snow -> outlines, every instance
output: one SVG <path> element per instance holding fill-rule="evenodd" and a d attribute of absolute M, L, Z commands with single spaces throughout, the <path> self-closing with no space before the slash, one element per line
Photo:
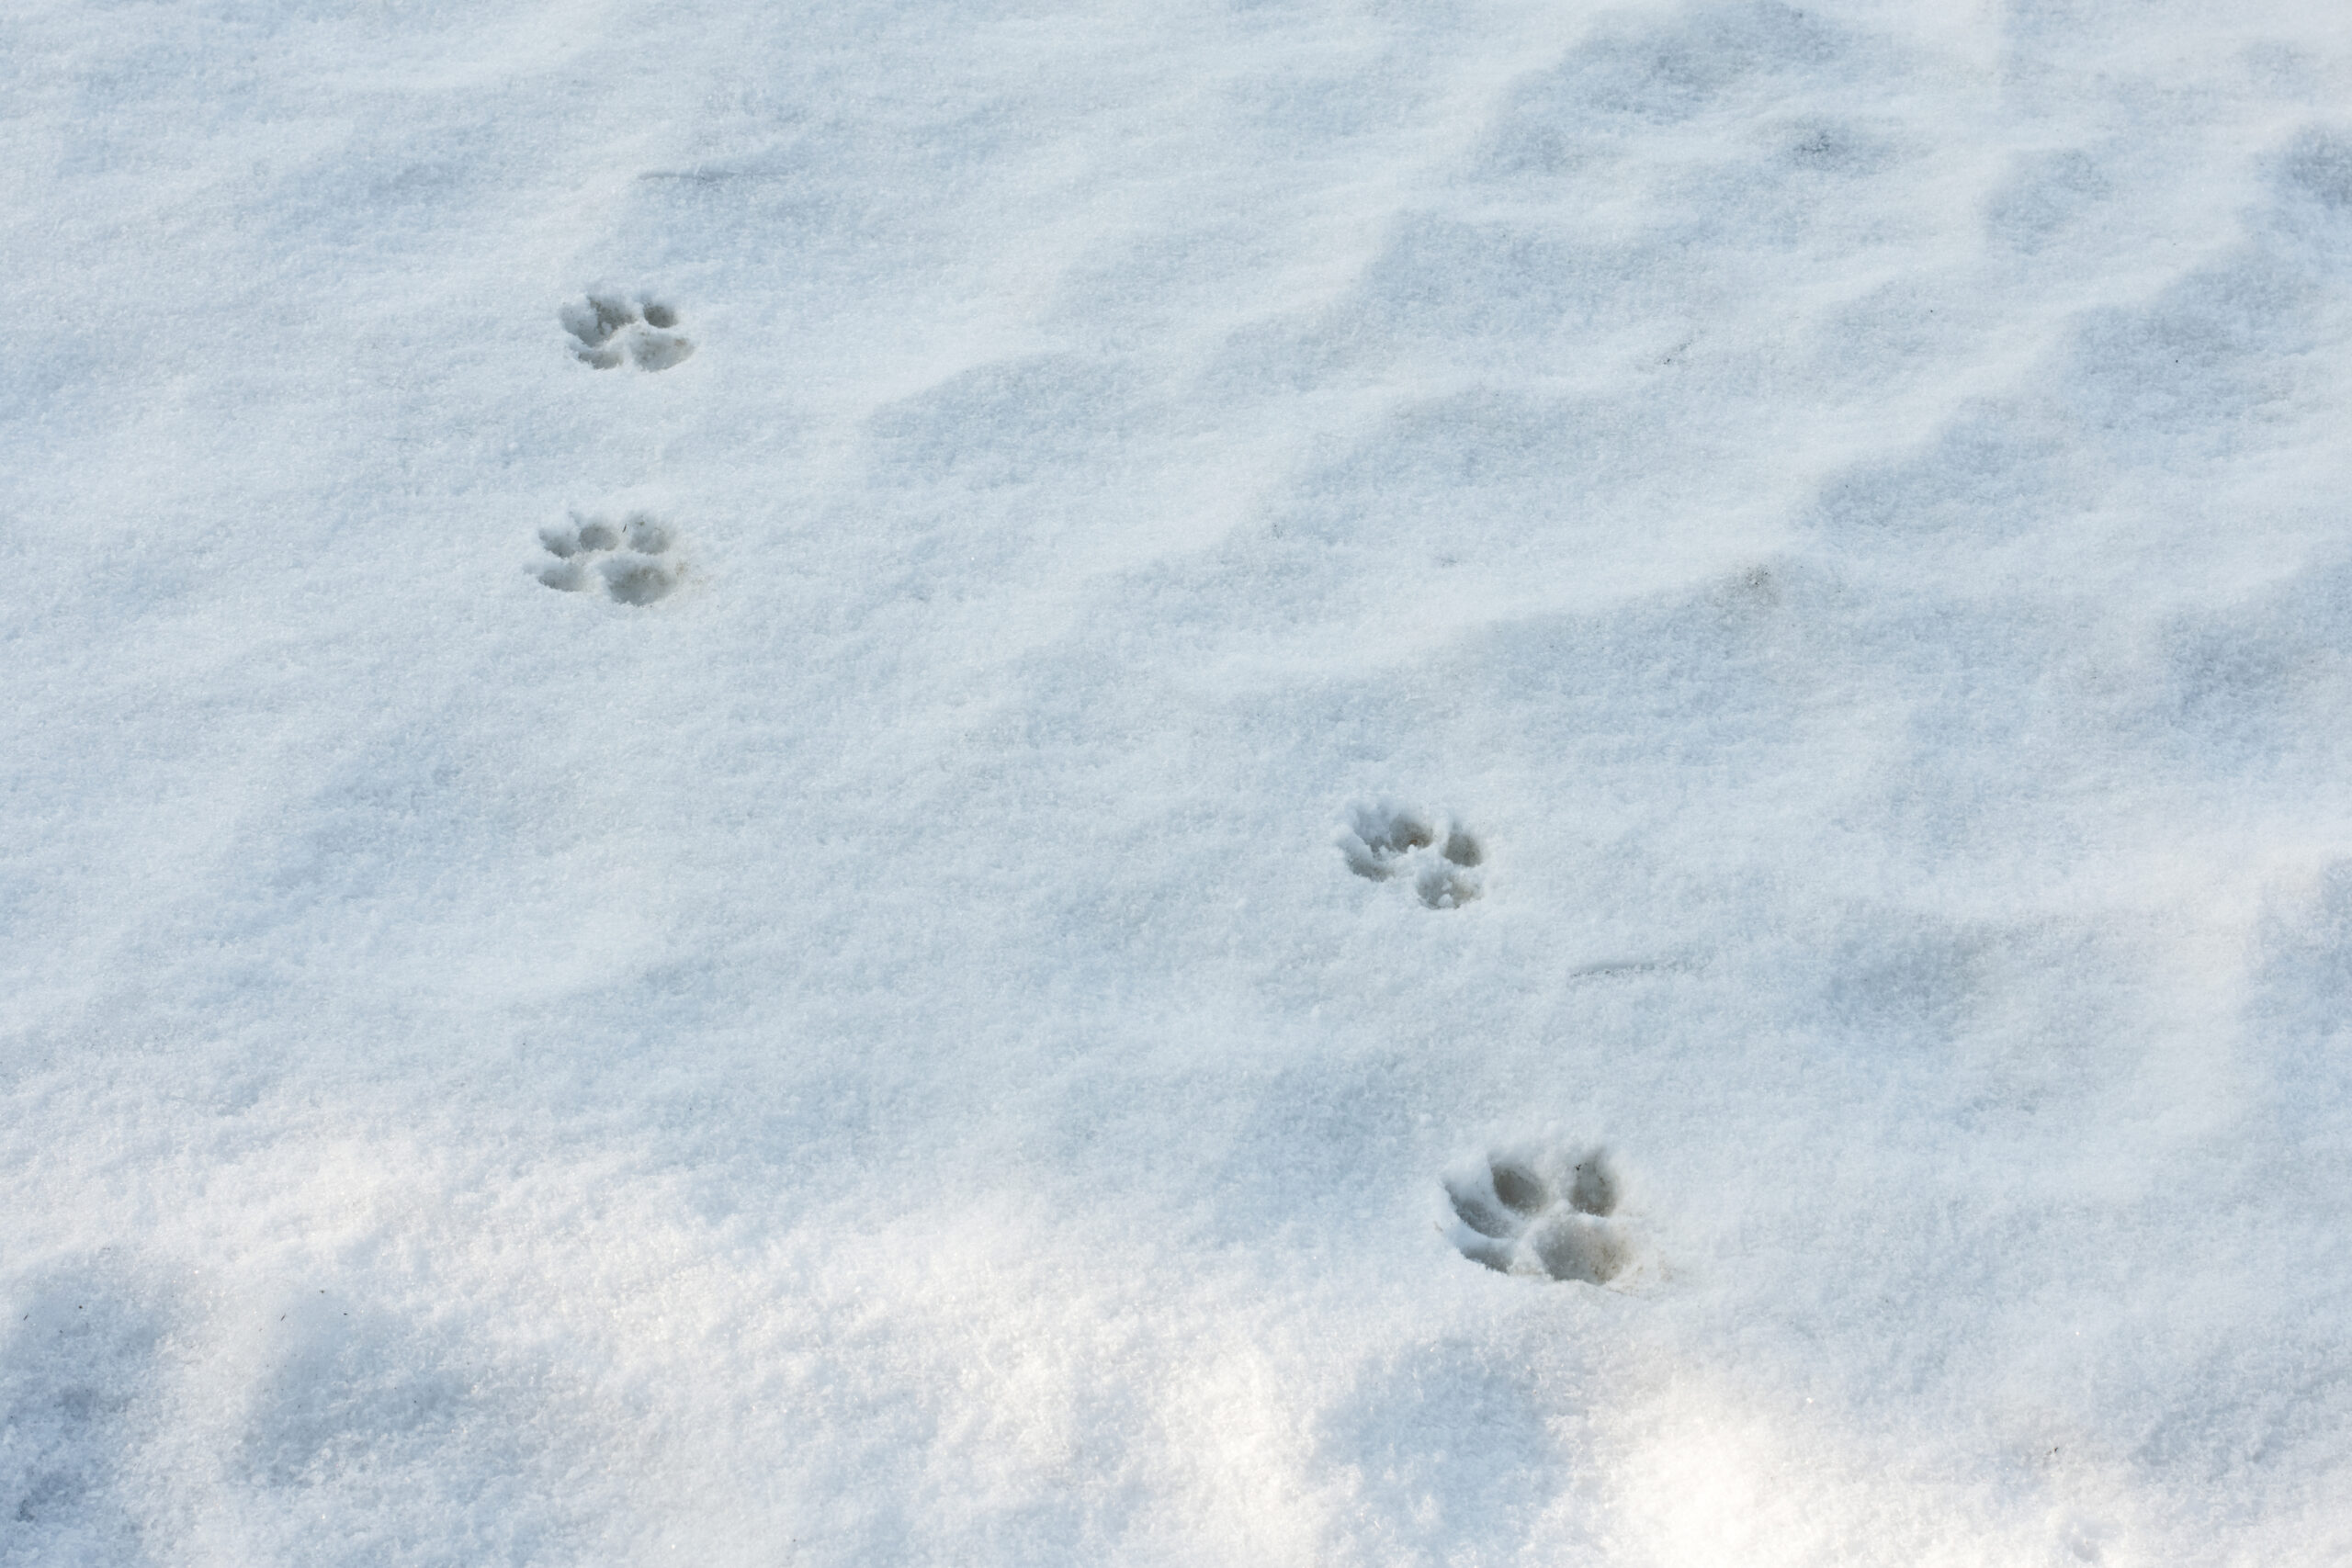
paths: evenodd
<path fill-rule="evenodd" d="M 0 558 L 10 716 L 0 757 L 0 1562 L 48 1564 L 2318 1564 L 2352 1558 L 2352 17 L 2319 0 L 1949 3 L 849 0 L 805 8 L 673 0 L 17 0 L 0 18 Z"/>

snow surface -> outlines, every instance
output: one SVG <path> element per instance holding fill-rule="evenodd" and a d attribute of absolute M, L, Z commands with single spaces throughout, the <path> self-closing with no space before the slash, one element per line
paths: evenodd
<path fill-rule="evenodd" d="M 0 625 L 9 714 L 0 755 L 0 1561 L 35 1564 L 2305 1564 L 2352 1561 L 2352 13 L 2335 0 L 1731 0 L 1605 7 L 1559 0 L 12 0 L 0 14 Z"/>

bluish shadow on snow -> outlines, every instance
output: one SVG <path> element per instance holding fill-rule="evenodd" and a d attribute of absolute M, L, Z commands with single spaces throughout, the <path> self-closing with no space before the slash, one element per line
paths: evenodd
<path fill-rule="evenodd" d="M 67 1565 L 135 1564 L 154 1561 L 143 1533 L 160 1520 L 162 1500 L 136 1472 L 139 1450 L 153 1435 L 161 1407 L 159 1349 L 167 1329 L 164 1314 L 132 1286 L 125 1271 L 101 1262 L 19 1281 L 0 1296 L 8 1321 L 0 1325 L 0 1562 Z"/>
<path fill-rule="evenodd" d="M 590 1436 L 577 1426 L 577 1383 L 565 1371 L 466 1334 L 458 1321 L 425 1322 L 329 1288 L 288 1295 L 247 1327 L 246 1351 L 255 1359 L 240 1393 L 226 1473 L 258 1529 L 303 1562 L 359 1565 L 394 1551 L 408 1561 L 522 1564 L 578 1550 L 576 1502 L 550 1483 L 565 1451 Z"/>

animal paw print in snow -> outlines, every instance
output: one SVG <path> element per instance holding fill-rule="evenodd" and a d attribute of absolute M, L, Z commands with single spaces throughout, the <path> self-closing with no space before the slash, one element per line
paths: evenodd
<path fill-rule="evenodd" d="M 563 592 L 596 591 L 622 604 L 643 606 L 664 597 L 677 585 L 680 565 L 669 555 L 674 541 L 667 525 L 642 512 L 630 513 L 618 524 L 602 517 L 573 516 L 567 525 L 540 530 L 540 543 L 552 558 L 535 570 L 539 581 Z"/>
<path fill-rule="evenodd" d="M 1619 1201 L 1618 1180 L 1603 1150 L 1596 1149 L 1499 1153 L 1444 1178 L 1453 1218 L 1448 1235 L 1464 1256 L 1499 1272 L 1601 1285 L 1620 1276 L 1635 1259 L 1635 1247 L 1623 1222 L 1612 1217 Z"/>
<path fill-rule="evenodd" d="M 1350 829 L 1340 839 L 1340 846 L 1352 872 L 1373 882 L 1408 876 L 1423 904 L 1431 908 L 1455 908 L 1481 896 L 1484 885 L 1478 870 L 1485 859 L 1478 840 L 1460 822 L 1434 818 L 1414 809 L 1385 805 L 1354 809 Z"/>
<path fill-rule="evenodd" d="M 572 339 L 575 357 L 596 368 L 615 368 L 628 361 L 648 371 L 666 370 L 693 355 L 695 344 L 680 330 L 676 309 L 647 293 L 631 298 L 616 292 L 596 292 L 560 311 L 560 320 Z"/>

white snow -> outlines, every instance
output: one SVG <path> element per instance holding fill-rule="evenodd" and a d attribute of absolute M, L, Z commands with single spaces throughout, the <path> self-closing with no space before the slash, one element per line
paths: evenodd
<path fill-rule="evenodd" d="M 2016 1564 L 2338 1563 L 2352 1540 L 2352 12 L 2328 0 L 1713 0 L 1603 6 L 1562 0 L 14 0 L 0 17 L 0 632 L 8 695 L 0 804 L 0 1562 L 36 1564 Z"/>

